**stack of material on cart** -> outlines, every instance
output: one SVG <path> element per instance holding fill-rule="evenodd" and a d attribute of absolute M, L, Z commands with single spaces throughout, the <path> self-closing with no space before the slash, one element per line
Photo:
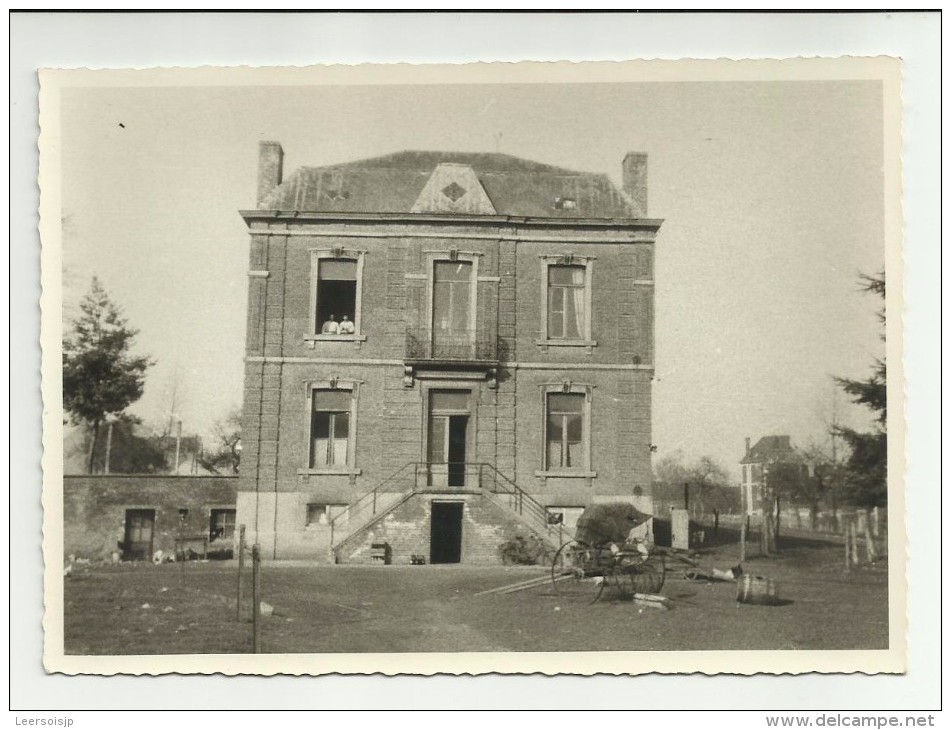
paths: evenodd
<path fill-rule="evenodd" d="M 631 530 L 652 518 L 652 515 L 641 512 L 629 503 L 617 502 L 595 504 L 585 508 L 577 523 L 575 537 L 578 542 L 588 545 L 603 545 L 609 543 L 622 544 L 627 541 Z"/>

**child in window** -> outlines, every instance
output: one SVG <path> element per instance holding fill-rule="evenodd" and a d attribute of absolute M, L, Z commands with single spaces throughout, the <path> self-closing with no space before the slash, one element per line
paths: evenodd
<path fill-rule="evenodd" d="M 335 320 L 333 314 L 330 314 L 327 321 L 323 323 L 321 331 L 322 334 L 339 334 L 339 328 L 338 324 Z"/>
<path fill-rule="evenodd" d="M 343 315 L 340 323 L 339 324 L 339 334 L 344 334 L 348 335 L 350 334 L 354 334 L 355 330 L 354 322 L 350 321 L 347 315 Z"/>

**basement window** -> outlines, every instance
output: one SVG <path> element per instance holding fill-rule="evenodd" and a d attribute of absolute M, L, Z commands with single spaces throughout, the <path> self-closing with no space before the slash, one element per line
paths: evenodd
<path fill-rule="evenodd" d="M 584 510 L 584 507 L 578 506 L 550 506 L 546 508 L 548 524 L 553 526 L 560 525 L 566 532 L 573 533 L 577 525 L 577 522 Z"/>
<path fill-rule="evenodd" d="M 305 523 L 307 527 L 316 527 L 329 525 L 330 521 L 336 518 L 345 512 L 348 505 L 344 504 L 320 503 L 309 503 L 307 507 Z"/>

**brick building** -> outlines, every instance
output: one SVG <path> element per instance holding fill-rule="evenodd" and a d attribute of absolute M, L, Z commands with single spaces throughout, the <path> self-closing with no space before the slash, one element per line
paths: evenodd
<path fill-rule="evenodd" d="M 238 479 L 231 476 L 109 475 L 64 475 L 64 510 L 63 533 L 65 554 L 94 559 L 109 559 L 114 554 L 124 560 L 151 560 L 160 551 L 169 558 L 186 550 L 205 556 L 231 557 L 235 534 L 235 505 Z"/>
<path fill-rule="evenodd" d="M 394 562 L 496 562 L 499 542 L 527 529 L 553 543 L 566 536 L 584 505 L 624 499 L 650 511 L 651 380 L 654 368 L 653 247 L 661 221 L 646 217 L 647 155 L 631 153 L 622 161 L 623 192 L 604 175 L 572 171 L 501 154 L 406 152 L 329 167 L 300 169 L 284 179 L 282 147 L 274 142 L 260 143 L 257 208 L 241 212 L 251 234 L 242 463 L 236 515 L 266 556 L 359 561 L 382 556 L 384 542 Z"/>

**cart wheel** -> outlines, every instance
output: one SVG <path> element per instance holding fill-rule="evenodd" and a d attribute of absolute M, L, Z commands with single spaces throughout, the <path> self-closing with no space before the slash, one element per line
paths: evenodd
<path fill-rule="evenodd" d="M 593 550 L 571 539 L 561 546 L 552 561 L 551 574 L 554 591 L 558 596 L 567 600 L 587 601 L 592 603 L 598 600 L 604 591 L 604 577 L 598 574 L 596 569 L 593 573 L 585 569 L 595 562 L 590 554 Z"/>
<path fill-rule="evenodd" d="M 646 593 L 657 594 L 662 590 L 665 580 L 666 569 L 663 555 L 650 555 L 638 568 L 636 572 L 631 575 L 632 586 L 635 593 Z"/>

